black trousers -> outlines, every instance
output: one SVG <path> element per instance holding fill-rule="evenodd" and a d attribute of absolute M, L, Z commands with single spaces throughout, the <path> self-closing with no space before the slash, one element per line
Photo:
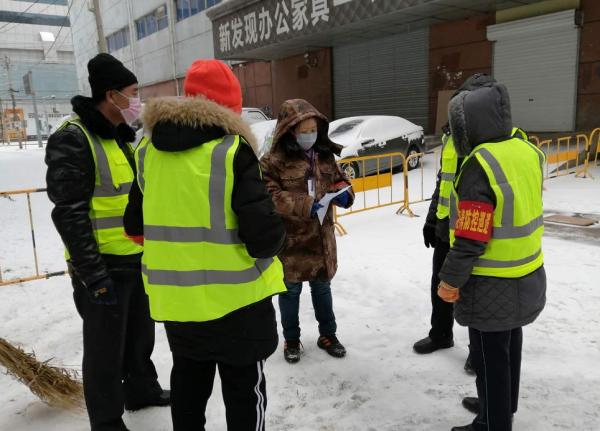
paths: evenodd
<path fill-rule="evenodd" d="M 86 288 L 77 277 L 73 275 L 74 298 L 76 307 L 83 320 L 83 382 L 85 399 L 92 431 L 120 431 L 126 429 L 121 418 L 125 401 L 132 402 L 149 399 L 161 393 L 162 389 L 158 383 L 156 370 L 150 358 L 154 347 L 155 335 L 154 322 L 150 319 L 148 299 L 145 293 L 139 266 L 108 269 L 115 286 L 118 299 L 117 305 L 99 305 L 91 302 Z"/>
<path fill-rule="evenodd" d="M 438 275 L 443 265 L 450 248 L 449 243 L 441 241 L 438 239 L 437 245 L 434 249 L 431 282 L 431 301 L 432 305 L 431 324 L 431 329 L 429 333 L 429 337 L 435 340 L 453 339 L 453 325 L 454 321 L 453 308 L 453 304 L 445 302 L 439 297 L 437 293 L 440 280 Z"/>
<path fill-rule="evenodd" d="M 174 431 L 204 431 L 206 422 L 205 411 L 208 400 L 212 393 L 214 379 L 217 367 L 222 384 L 222 392 L 226 410 L 227 431 L 265 431 L 265 412 L 267 403 L 266 384 L 263 368 L 265 360 L 247 365 L 229 365 L 221 362 L 209 361 L 198 361 L 180 356 L 174 356 L 171 377 L 171 408 Z"/>
<path fill-rule="evenodd" d="M 476 382 L 478 395 L 480 402 L 480 411 L 473 423 L 474 431 L 512 431 L 512 415 L 517 412 L 518 404 L 520 377 L 522 343 L 523 339 L 522 328 L 498 332 L 483 332 L 469 327 L 470 348 L 471 360 L 477 375 Z"/>

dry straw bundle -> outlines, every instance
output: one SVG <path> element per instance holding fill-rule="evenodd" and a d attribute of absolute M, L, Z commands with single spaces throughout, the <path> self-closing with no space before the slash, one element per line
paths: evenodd
<path fill-rule="evenodd" d="M 45 403 L 54 407 L 70 410 L 78 410 L 83 408 L 83 390 L 82 385 L 77 378 L 77 372 L 49 365 L 49 361 L 39 362 L 36 358 L 34 353 L 28 354 L 19 347 L 13 345 L 0 337 L 0 365 L 4 366 L 9 374 L 24 384 Z"/>

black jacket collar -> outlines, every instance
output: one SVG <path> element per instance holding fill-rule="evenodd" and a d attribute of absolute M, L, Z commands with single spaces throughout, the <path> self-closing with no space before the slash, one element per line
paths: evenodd
<path fill-rule="evenodd" d="M 98 111 L 92 99 L 79 95 L 72 98 L 71 103 L 74 111 L 79 117 L 89 131 L 99 136 L 104 139 L 114 139 L 123 142 L 131 142 L 135 141 L 135 131 L 125 123 L 121 123 L 116 127 Z"/>

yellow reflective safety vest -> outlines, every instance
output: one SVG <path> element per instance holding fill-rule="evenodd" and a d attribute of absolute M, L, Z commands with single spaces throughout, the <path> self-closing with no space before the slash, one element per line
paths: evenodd
<path fill-rule="evenodd" d="M 441 167 L 441 175 L 437 211 L 436 215 L 439 220 L 442 220 L 448 217 L 450 212 L 450 200 L 453 184 L 458 168 L 458 155 L 455 148 L 452 136 L 444 134 L 442 137 L 443 144 L 442 148 Z"/>
<path fill-rule="evenodd" d="M 528 141 L 528 136 L 525 131 L 519 128 L 515 127 L 512 130 L 512 137 L 514 137 L 522 139 L 526 141 Z"/>
<path fill-rule="evenodd" d="M 531 143 L 520 138 L 514 137 L 506 141 L 498 143 L 485 143 L 477 146 L 465 160 L 463 166 L 470 158 L 475 158 L 485 172 L 496 199 L 496 205 L 493 215 L 493 227 L 491 239 L 488 243 L 485 252 L 475 264 L 471 274 L 505 278 L 518 278 L 529 274 L 543 265 L 542 240 L 543 230 L 543 218 L 542 197 L 544 153 Z M 451 198 L 450 223 L 450 242 L 453 246 L 455 239 L 454 231 L 458 217 L 458 194 L 453 186 Z M 460 183 L 460 173 L 455 183 Z"/>
<path fill-rule="evenodd" d="M 252 258 L 238 235 L 238 219 L 232 208 L 232 197 L 234 182 L 234 157 L 241 142 L 238 135 L 230 135 L 181 152 L 166 152 L 157 150 L 148 138 L 142 140 L 135 153 L 138 170 L 138 182 L 143 193 L 144 239 L 144 252 L 142 260 L 142 271 L 146 292 L 149 296 L 151 317 L 158 321 L 199 322 L 214 320 L 271 296 L 285 291 L 283 268 L 278 258 L 258 259 Z"/>
<path fill-rule="evenodd" d="M 142 254 L 142 247 L 126 237 L 123 222 L 123 218 L 128 201 L 129 192 L 134 179 L 134 172 L 122 149 L 114 139 L 104 139 L 89 131 L 76 116 L 62 123 L 61 129 L 70 124 L 78 126 L 87 138 L 93 156 L 95 167 L 95 186 L 93 196 L 90 202 L 90 210 L 89 215 L 100 254 L 125 255 Z M 65 255 L 68 261 L 70 257 L 67 249 Z"/>
<path fill-rule="evenodd" d="M 443 133 L 442 137 L 441 172 L 439 195 L 436 215 L 439 220 L 443 220 L 449 216 L 450 210 L 449 205 L 454 181 L 458 168 L 458 164 L 459 158 L 455 148 L 454 142 L 452 137 Z M 512 136 L 528 141 L 528 136 L 522 129 L 514 127 L 512 130 Z"/>

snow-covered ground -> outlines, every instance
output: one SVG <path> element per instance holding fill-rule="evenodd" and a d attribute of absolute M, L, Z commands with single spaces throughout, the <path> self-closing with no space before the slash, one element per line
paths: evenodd
<path fill-rule="evenodd" d="M 429 289 L 431 250 L 423 247 L 421 229 L 428 202 L 411 206 L 420 219 L 395 215 L 395 206 L 345 217 L 341 221 L 350 234 L 339 239 L 339 272 L 332 285 L 340 339 L 348 348 L 348 357 L 340 361 L 329 357 L 316 347 L 317 327 L 307 291 L 303 292 L 301 314 L 305 355 L 299 364 L 291 366 L 284 362 L 280 348 L 266 365 L 269 403 L 267 424 L 269 430 L 332 431 L 441 431 L 470 422 L 473 416 L 459 406 L 462 396 L 475 394 L 474 379 L 461 370 L 467 354 L 467 330 L 456 327 L 456 348 L 420 357 L 412 352 L 412 343 L 426 334 L 429 328 Z M 565 430 L 600 431 L 600 243 L 563 240 L 550 233 L 544 243 L 549 284 L 547 308 L 536 322 L 525 329 L 520 409 L 515 419 L 514 430 L 533 431 Z M 81 322 L 72 303 L 71 288 L 66 277 L 0 288 L 0 336 L 34 350 L 40 359 L 52 358 L 55 364 L 78 368 L 82 357 Z M 53 410 L 36 399 L 23 385 L 4 375 L 0 375 L 0 430 L 45 431 L 88 430 L 87 417 Z M 13 201 L 0 197 L 0 261 L 5 279 L 33 271 L 25 198 L 16 196 Z M 576 212 L 600 214 L 600 168 L 592 170 L 597 180 L 563 177 L 546 182 L 545 206 L 552 212 Z M 44 186 L 43 151 L 31 147 L 24 151 L 2 148 L 0 152 L 0 190 Z M 62 247 L 49 218 L 50 205 L 44 194 L 32 197 L 41 270 L 63 270 Z M 124 415 L 131 430 L 155 431 L 172 429 L 169 409 L 161 408 Z M 157 324 L 157 341 L 154 357 L 162 384 L 168 386 L 171 358 L 163 328 Z M 221 393 L 216 389 L 208 407 L 208 430 L 226 430 Z M 425 187 L 428 194 L 433 187 L 435 164 L 429 155 L 425 161 Z"/>

